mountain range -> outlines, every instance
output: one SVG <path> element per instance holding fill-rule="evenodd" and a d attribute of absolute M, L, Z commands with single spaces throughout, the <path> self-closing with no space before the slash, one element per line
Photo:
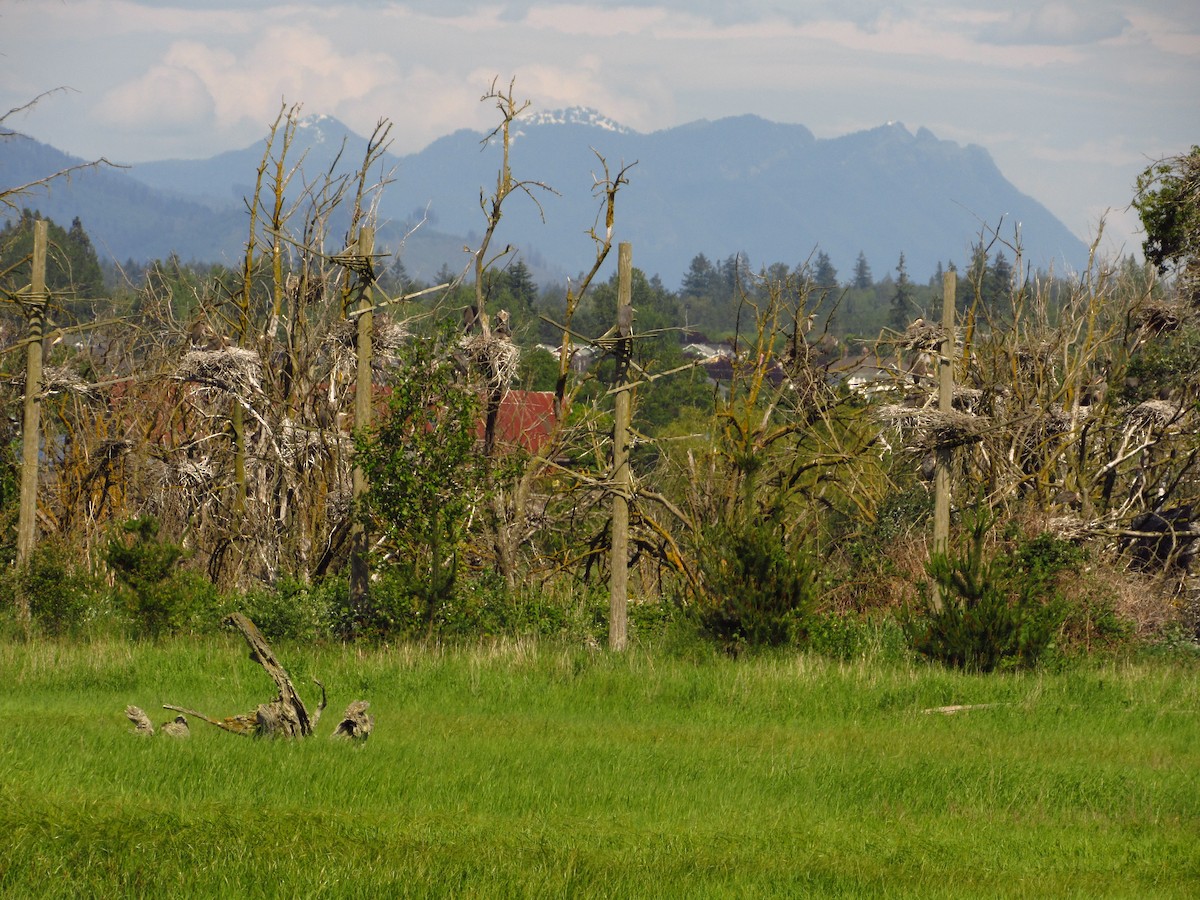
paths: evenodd
<path fill-rule="evenodd" d="M 1019 191 L 1004 177 L 984 148 L 939 139 L 923 127 L 914 133 L 898 122 L 836 138 L 818 139 L 805 127 L 746 116 L 700 121 L 651 133 L 637 133 L 591 110 L 576 108 L 518 119 L 513 126 L 510 158 L 514 179 L 530 181 L 530 197 L 518 191 L 507 202 L 495 246 L 514 245 L 540 280 L 569 277 L 589 267 L 593 251 L 589 233 L 601 209 L 594 188 L 606 162 L 612 174 L 629 165 L 617 202 L 615 239 L 632 242 L 634 265 L 676 287 L 698 253 L 716 261 L 740 252 L 756 268 L 780 261 L 793 266 L 823 250 L 846 280 L 862 252 L 878 278 L 894 269 L 902 252 L 911 278 L 924 281 L 940 262 L 965 264 L 985 228 L 996 228 L 1010 241 L 1018 225 L 1026 262 L 1038 268 L 1079 269 L 1087 262 L 1087 247 L 1042 205 Z M 162 258 L 173 252 L 185 260 L 234 262 L 239 258 L 247 229 L 246 204 L 265 145 L 261 143 L 199 160 L 166 160 L 80 172 L 18 201 L 65 225 L 78 215 L 100 253 L 120 261 Z M 408 156 L 382 155 L 378 169 L 393 179 L 380 194 L 377 250 L 400 254 L 410 277 L 430 280 L 444 264 L 457 272 L 486 225 L 479 201 L 495 186 L 501 151 L 497 137 L 461 129 Z M 310 180 L 336 163 L 346 172 L 361 162 L 367 141 L 329 116 L 313 116 L 300 121 L 289 159 L 303 157 L 303 177 Z M 0 188 L 23 184 L 80 161 L 23 135 L 0 140 Z"/>

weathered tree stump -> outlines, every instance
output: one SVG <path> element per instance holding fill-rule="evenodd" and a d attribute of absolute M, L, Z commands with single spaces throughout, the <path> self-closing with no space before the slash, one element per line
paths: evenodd
<path fill-rule="evenodd" d="M 163 708 L 182 714 L 160 726 L 158 732 L 182 738 L 188 735 L 186 716 L 193 717 L 226 731 L 244 736 L 300 738 L 312 735 L 328 700 L 324 686 L 320 681 L 313 680 L 321 690 L 321 700 L 311 717 L 286 671 L 255 624 L 241 613 L 231 613 L 222 622 L 237 629 L 250 647 L 250 659 L 262 666 L 275 684 L 278 695 L 271 701 L 260 705 L 252 712 L 218 719 L 194 710 L 165 703 Z M 370 704 L 365 701 L 354 701 L 348 707 L 334 735 L 365 742 L 373 726 L 373 718 L 365 712 Z M 134 723 L 134 733 L 153 736 L 155 730 L 148 716 L 138 707 L 128 706 L 125 714 Z"/>

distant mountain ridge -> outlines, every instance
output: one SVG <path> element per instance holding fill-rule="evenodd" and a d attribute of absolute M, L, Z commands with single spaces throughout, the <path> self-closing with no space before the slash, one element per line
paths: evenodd
<path fill-rule="evenodd" d="M 939 263 L 965 265 L 982 229 L 1004 222 L 1001 234 L 1008 239 L 1019 222 L 1026 261 L 1040 268 L 1082 268 L 1088 248 L 1045 208 L 1006 180 L 984 148 L 941 140 L 922 127 L 914 134 L 898 122 L 836 138 L 818 139 L 803 125 L 777 123 L 749 115 L 692 123 L 651 133 L 635 132 L 591 109 L 576 107 L 522 116 L 514 127 L 511 160 L 514 177 L 546 185 L 554 192 L 531 188 L 537 202 L 518 194 L 509 200 L 497 240 L 517 247 L 540 278 L 571 276 L 589 266 L 594 247 L 588 233 L 601 208 L 595 192 L 606 160 L 611 175 L 630 163 L 617 203 L 615 238 L 632 242 L 635 266 L 675 287 L 697 253 L 716 260 L 741 252 L 755 269 L 780 261 L 794 266 L 822 249 L 847 280 L 861 251 L 878 279 L 893 269 L 904 252 L 910 277 L 924 281 Z M 162 257 L 173 251 L 188 260 L 236 260 L 246 235 L 245 206 L 265 144 L 260 143 L 205 159 L 155 161 L 116 171 L 86 172 L 25 203 L 62 222 L 79 215 L 100 251 L 120 260 Z M 482 133 L 465 128 L 438 139 L 416 154 L 382 157 L 379 171 L 393 174 L 380 202 L 379 246 L 393 252 L 412 225 L 424 222 L 403 246 L 402 257 L 411 276 L 430 280 L 443 263 L 459 269 L 466 261 L 462 246 L 475 242 L 485 225 L 479 199 L 494 186 L 500 149 Z M 298 123 L 292 160 L 305 151 L 305 173 L 325 171 L 342 152 L 341 168 L 349 172 L 361 161 L 367 141 L 330 116 L 311 116 Z M 18 184 L 59 168 L 68 157 L 29 138 L 0 141 L 0 184 Z"/>

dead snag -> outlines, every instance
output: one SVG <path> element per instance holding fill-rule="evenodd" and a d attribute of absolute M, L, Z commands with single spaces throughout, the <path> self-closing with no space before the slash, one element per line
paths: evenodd
<path fill-rule="evenodd" d="M 299 738 L 312 735 L 327 702 L 326 692 L 323 683 L 315 682 L 321 689 L 321 701 L 311 717 L 287 673 L 278 660 L 266 640 L 254 623 L 241 613 L 232 613 L 223 620 L 241 633 L 250 648 L 250 658 L 262 666 L 274 682 L 278 692 L 274 700 L 260 705 L 252 712 L 218 719 L 182 706 L 164 704 L 164 708 L 182 714 L 173 721 L 160 726 L 160 731 L 181 736 L 186 733 L 186 715 L 232 733 L 250 736 Z M 125 710 L 137 733 L 154 734 L 153 727 L 145 713 L 132 705 Z"/>
<path fill-rule="evenodd" d="M 292 684 L 286 671 L 278 661 L 266 640 L 252 621 L 242 614 L 234 612 L 225 618 L 223 623 L 235 627 L 243 636 L 250 648 L 250 658 L 262 665 L 275 684 L 278 691 L 278 697 L 269 703 L 260 705 L 254 715 L 256 724 L 255 733 L 259 736 L 305 737 L 312 734 L 325 704 L 324 689 L 322 689 L 322 702 L 311 719 L 300 697 Z"/>
<path fill-rule="evenodd" d="M 140 708 L 134 705 L 130 705 L 126 707 L 125 713 L 134 726 L 132 730 L 134 733 L 145 736 L 153 736 L 155 732 L 153 725 L 147 714 Z"/>
<path fill-rule="evenodd" d="M 145 736 L 155 736 L 155 729 L 147 714 L 137 706 L 129 705 L 126 709 L 125 714 L 133 724 L 133 733 Z M 190 736 L 190 731 L 184 716 L 180 715 L 173 720 L 166 722 L 159 726 L 158 733 L 176 738 L 186 738 Z"/>

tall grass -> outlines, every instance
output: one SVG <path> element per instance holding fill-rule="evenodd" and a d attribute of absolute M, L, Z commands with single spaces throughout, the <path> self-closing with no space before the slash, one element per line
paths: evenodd
<path fill-rule="evenodd" d="M 195 724 L 190 741 L 136 738 L 121 713 L 129 702 L 152 711 L 170 701 L 220 715 L 245 711 L 269 697 L 271 684 L 233 638 L 156 644 L 0 644 L 0 894 L 18 896 L 800 896 L 1193 896 L 1200 874 L 1195 847 L 1200 834 L 1200 672 L 1195 665 L 1109 663 L 1071 672 L 973 676 L 927 667 L 833 662 L 806 655 L 683 659 L 638 650 L 622 658 L 581 648 L 510 642 L 467 650 L 276 647 L 299 685 L 315 674 L 331 689 L 331 715 L 352 698 L 370 699 L 377 729 L 365 747 L 330 741 L 328 718 L 316 738 L 298 743 L 250 741 Z M 985 705 L 954 716 L 923 711 L 950 704 Z"/>

